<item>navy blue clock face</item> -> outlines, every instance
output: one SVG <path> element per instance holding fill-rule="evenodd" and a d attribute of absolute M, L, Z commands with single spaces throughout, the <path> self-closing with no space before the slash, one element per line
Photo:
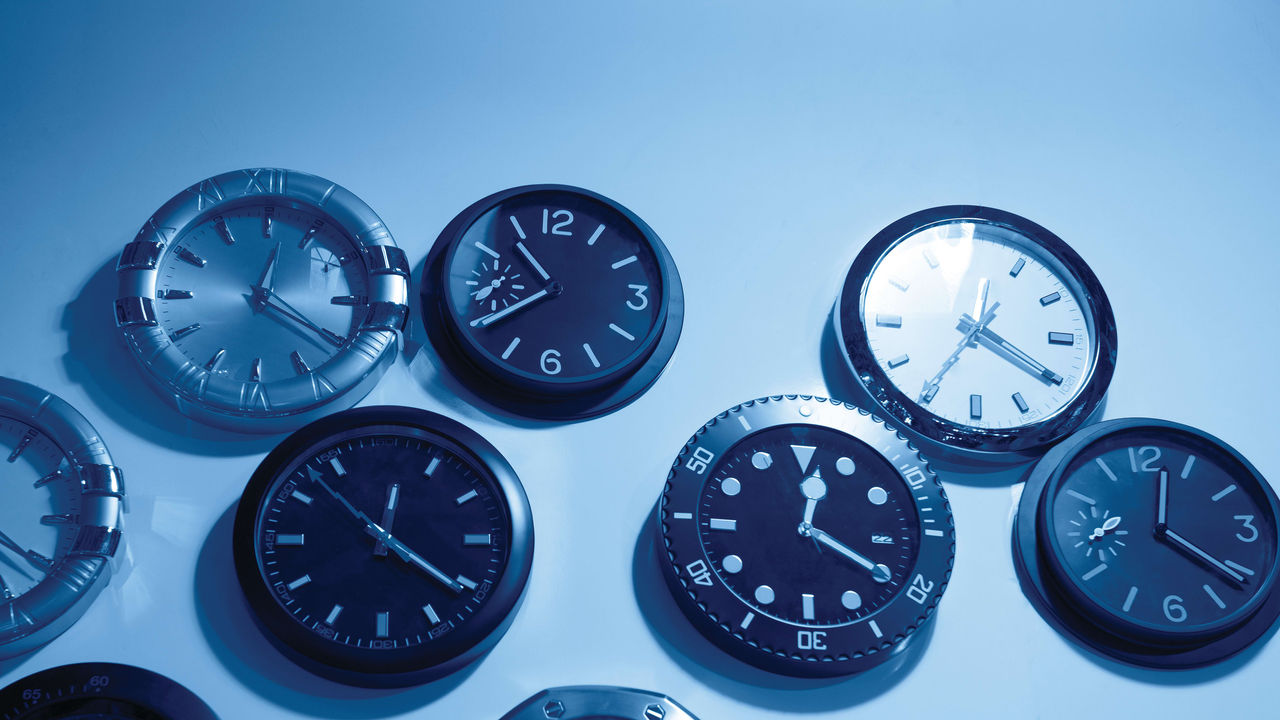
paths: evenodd
<path fill-rule="evenodd" d="M 1269 500 L 1252 473 L 1219 446 L 1199 436 L 1176 431 L 1138 428 L 1099 439 L 1076 456 L 1049 492 L 1042 531 L 1059 578 L 1091 616 L 1124 634 L 1141 639 L 1203 637 L 1228 630 L 1255 610 L 1264 597 L 1260 591 L 1276 563 L 1276 522 Z"/>
<path fill-rule="evenodd" d="M 247 502 L 256 508 L 251 528 L 237 528 L 237 532 L 252 532 L 252 559 L 236 557 L 243 577 L 250 567 L 248 584 L 269 597 L 270 608 L 254 608 L 278 639 L 319 663 L 358 673 L 409 673 L 447 661 L 457 649 L 476 645 L 492 630 L 490 617 L 509 612 L 511 574 L 522 589 L 531 537 L 513 530 L 512 498 L 489 467 L 455 439 L 428 428 L 382 421 L 366 412 L 368 420 L 301 444 L 262 482 L 246 491 Z M 401 416 L 430 416 L 425 412 L 393 408 Z"/>
<path fill-rule="evenodd" d="M 633 367 L 651 347 L 662 305 L 663 281 L 657 255 L 639 229 L 614 208 L 581 194 L 543 191 L 516 196 L 496 204 L 469 226 L 448 258 L 448 303 L 466 342 L 490 362 L 521 378 L 544 384 L 583 384 L 604 379 Z"/>
<path fill-rule="evenodd" d="M 862 441 L 831 429 L 815 426 L 793 425 L 772 428 L 747 438 L 721 457 L 702 493 L 698 525 L 703 548 L 719 579 L 753 612 L 795 626 L 829 627 L 841 625 L 872 615 L 901 592 L 919 551 L 920 525 L 909 490 L 888 462 Z M 785 638 L 768 637 L 768 631 L 795 633 L 763 622 L 752 637 L 771 647 Z M 736 608 L 726 608 L 724 614 L 731 617 Z"/>
<path fill-rule="evenodd" d="M 954 531 L 946 498 L 923 458 L 898 434 L 864 413 L 826 399 L 791 396 L 761 399 L 738 407 L 712 420 L 687 445 L 673 467 L 662 501 L 658 529 L 667 560 L 660 565 L 678 606 L 705 637 L 739 659 L 772 672 L 801 676 L 841 675 L 862 671 L 892 657 L 929 618 L 947 583 L 954 554 Z"/>
<path fill-rule="evenodd" d="M 675 265 L 658 236 L 634 214 L 612 200 L 578 187 L 545 185 L 515 188 L 486 197 L 463 211 L 444 230 L 425 262 L 423 286 L 423 316 L 427 331 L 445 363 L 482 398 L 525 414 L 552 418 L 589 417 L 607 412 L 630 401 L 655 381 L 673 352 L 682 323 L 683 295 Z"/>

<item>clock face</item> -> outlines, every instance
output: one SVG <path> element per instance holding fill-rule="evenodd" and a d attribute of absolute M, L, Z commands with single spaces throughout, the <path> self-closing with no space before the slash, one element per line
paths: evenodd
<path fill-rule="evenodd" d="M 626 209 L 602 196 L 568 186 L 536 186 L 509 190 L 481 200 L 459 215 L 445 230 L 427 263 L 429 277 L 424 282 L 424 316 L 429 332 L 443 331 L 441 355 L 467 377 L 478 374 L 472 389 L 501 405 L 515 397 L 533 404 L 521 411 L 550 416 L 584 416 L 607 411 L 630 400 L 655 380 L 672 352 L 681 325 L 682 293 L 673 262 L 655 233 Z"/>
<path fill-rule="evenodd" d="M 176 347 L 192 363 L 242 383 L 261 383 L 269 397 L 272 384 L 292 379 L 331 360 L 357 332 L 367 306 L 370 280 L 352 242 L 341 228 L 314 210 L 268 200 L 226 207 L 183 230 L 157 266 L 156 313 L 161 327 Z"/>
<path fill-rule="evenodd" d="M 1108 303 L 1086 265 L 1056 237 L 1023 218 L 985 208 L 942 208 L 908 217 L 882 232 L 854 263 L 840 304 L 838 320 L 857 377 L 869 379 L 871 393 L 912 427 L 943 443 L 996 452 L 1052 441 L 1079 424 L 1105 393 L 1114 357 L 1114 331 Z"/>
<path fill-rule="evenodd" d="M 1120 631 L 1140 637 L 1201 636 L 1228 629 L 1262 601 L 1263 580 L 1272 574 L 1276 561 L 1276 520 L 1267 494 L 1254 476 L 1225 450 L 1201 436 L 1165 429 L 1135 429 L 1106 436 L 1079 453 L 1049 492 L 1042 531 L 1062 581 L 1086 599 L 1090 611 Z"/>
<path fill-rule="evenodd" d="M 81 496 L 76 475 L 62 450 L 43 432 L 17 419 L 0 416 L 0 452 L 7 460 L 5 471 L 7 489 L 3 506 L 0 510 L 3 547 L 0 551 L 0 602 L 8 601 L 27 593 L 46 579 L 71 548 L 80 530 Z M 0 610 L 0 622 L 6 613 Z"/>
<path fill-rule="evenodd" d="M 1280 565 L 1277 559 L 1277 498 L 1269 483 L 1238 452 L 1206 433 L 1184 425 L 1146 418 L 1129 418 L 1093 424 L 1064 440 L 1034 466 L 1026 482 L 1014 527 L 1014 559 L 1024 590 L 1043 616 L 1071 638 L 1103 654 L 1137 665 L 1179 668 L 1194 667 L 1221 661 L 1260 639 L 1280 615 L 1280 597 L 1273 591 Z"/>
<path fill-rule="evenodd" d="M 661 530 L 669 555 L 668 582 L 686 614 L 711 640 L 741 659 L 776 672 L 799 675 L 849 674 L 889 658 L 886 649 L 908 636 L 931 611 L 947 582 L 953 550 L 953 530 L 946 499 L 921 458 L 891 430 L 857 411 L 820 399 L 782 398 L 741 406 L 709 425 L 717 432 L 700 433 L 680 457 L 663 499 Z"/>
<path fill-rule="evenodd" d="M 66 665 L 43 670 L 16 681 L 0 690 L 0 716 L 10 720 L 177 720 L 218 720 L 210 708 L 189 690 L 169 678 L 141 668 L 121 664 L 96 662 Z"/>
<path fill-rule="evenodd" d="M 150 382 L 181 411 L 204 422 L 237 431 L 274 432 L 294 429 L 334 408 L 354 405 L 377 381 L 395 357 L 407 313 L 408 263 L 375 213 L 349 191 L 317 176 L 275 169 L 252 169 L 216 175 L 184 190 L 159 209 L 122 253 L 118 266 L 119 294 L 115 302 L 116 322 Z"/>
<path fill-rule="evenodd" d="M 236 532 L 247 534 L 237 553 L 237 564 L 251 601 L 267 597 L 270 607 L 254 609 L 278 639 L 322 666 L 358 675 L 408 678 L 445 664 L 478 645 L 508 616 L 524 584 L 531 547 L 522 492 L 515 496 L 510 481 L 500 481 L 494 469 L 461 443 L 451 421 L 407 408 L 374 408 L 340 414 L 298 433 L 303 436 L 267 460 L 246 491 L 244 507 L 257 509 Z"/>

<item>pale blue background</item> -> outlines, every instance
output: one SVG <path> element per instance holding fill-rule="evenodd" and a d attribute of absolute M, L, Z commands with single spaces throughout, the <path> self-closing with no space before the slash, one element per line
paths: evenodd
<path fill-rule="evenodd" d="M 906 664 L 843 682 L 785 683 L 726 662 L 682 624 L 656 577 L 633 568 L 638 538 L 673 457 L 687 437 L 715 412 L 763 393 L 825 390 L 820 341 L 844 271 L 865 240 L 897 217 L 935 204 L 983 203 L 1025 215 L 1056 231 L 1088 260 L 1112 297 L 1120 333 L 1120 359 L 1106 416 L 1151 415 L 1194 423 L 1229 440 L 1271 477 L 1280 477 L 1274 417 L 1277 402 L 1277 176 L 1280 166 L 1280 5 L 1270 2 L 854 2 L 644 3 L 267 3 L 6 3 L 0 10 L 0 339 L 0 371 L 60 393 L 94 421 L 129 478 L 131 568 L 69 633 L 38 653 L 0 665 L 3 683 L 51 665 L 94 659 L 128 662 L 167 672 L 205 697 L 224 718 L 393 717 L 491 719 L 546 685 L 603 682 L 664 690 L 707 720 L 806 716 L 987 717 L 1227 717 L 1271 712 L 1280 642 L 1213 670 L 1174 674 L 1123 668 L 1074 649 L 1040 620 L 1017 588 L 1007 545 L 1016 489 L 978 477 L 947 474 L 960 540 L 955 574 L 924 652 Z M 506 186 L 536 182 L 578 183 L 619 199 L 665 238 L 684 276 L 688 309 L 682 341 L 666 374 L 638 403 L 603 419 L 567 426 L 522 427 L 468 406 L 422 357 L 396 366 L 365 403 L 410 402 L 464 419 L 495 443 L 521 473 L 534 509 L 539 544 L 528 598 L 508 636 L 472 671 L 429 687 L 380 693 L 327 684 L 289 666 L 249 628 L 228 566 L 226 513 L 272 440 L 244 441 L 176 420 L 123 362 L 111 323 L 114 257 L 152 211 L 185 185 L 229 169 L 266 165 L 314 172 L 347 186 L 379 211 L 416 267 L 447 220 L 475 199 Z"/>

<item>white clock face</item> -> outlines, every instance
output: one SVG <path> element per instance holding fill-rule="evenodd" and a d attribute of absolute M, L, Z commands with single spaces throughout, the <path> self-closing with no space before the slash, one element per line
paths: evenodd
<path fill-rule="evenodd" d="M 1056 415 L 1080 393 L 1091 374 L 1095 340 L 1089 310 L 1081 306 L 1083 294 L 1063 265 L 1037 243 L 1012 229 L 994 223 L 956 220 L 928 226 L 902 239 L 883 255 L 866 283 L 861 317 L 875 362 L 900 391 L 932 414 L 959 425 L 985 429 L 1009 429 L 1036 423 Z"/>

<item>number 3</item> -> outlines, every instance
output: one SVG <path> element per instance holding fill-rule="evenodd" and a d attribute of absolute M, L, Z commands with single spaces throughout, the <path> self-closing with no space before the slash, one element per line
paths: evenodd
<path fill-rule="evenodd" d="M 1252 533 L 1247 537 L 1239 532 L 1235 535 L 1241 542 L 1251 543 L 1256 541 L 1259 536 L 1259 529 L 1251 523 L 1255 517 L 1251 515 L 1235 515 L 1234 519 L 1241 521 L 1244 528 L 1249 530 Z"/>
<path fill-rule="evenodd" d="M 645 285 L 631 284 L 627 287 L 635 292 L 635 296 L 639 299 L 639 304 L 633 304 L 633 300 L 627 300 L 626 305 L 630 308 L 639 311 L 647 307 L 648 300 L 644 293 L 649 289 Z"/>

